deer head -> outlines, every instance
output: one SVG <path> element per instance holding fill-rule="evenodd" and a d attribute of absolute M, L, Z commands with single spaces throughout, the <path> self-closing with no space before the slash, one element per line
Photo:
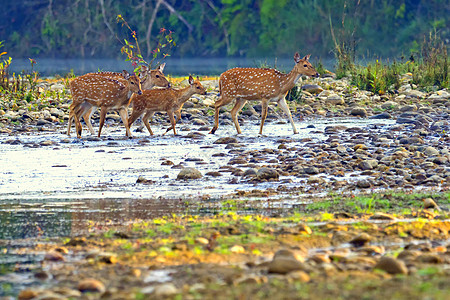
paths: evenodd
<path fill-rule="evenodd" d="M 189 80 L 188 81 L 190 85 L 190 87 L 196 94 L 205 95 L 206 95 L 206 90 L 202 85 L 198 76 L 196 80 L 191 76 L 189 76 Z"/>
<path fill-rule="evenodd" d="M 131 92 L 136 93 L 139 95 L 143 94 L 142 93 L 141 83 L 139 79 L 135 74 L 131 74 L 129 73 L 125 70 L 123 70 L 122 74 L 124 78 L 128 81 L 130 90 Z"/>
<path fill-rule="evenodd" d="M 295 71 L 299 74 L 301 74 L 313 77 L 319 77 L 319 74 L 314 68 L 309 61 L 310 56 L 309 54 L 302 58 L 300 56 L 298 52 L 294 54 L 294 60 L 296 63 L 295 67 Z"/>
<path fill-rule="evenodd" d="M 169 87 L 171 86 L 169 81 L 168 81 L 163 73 L 164 68 L 166 63 L 162 63 L 157 69 L 153 70 L 150 69 L 146 66 L 142 66 L 139 73 L 139 77 L 141 80 L 141 84 L 143 89 L 150 89 L 154 87 L 154 86 L 163 87 Z"/>

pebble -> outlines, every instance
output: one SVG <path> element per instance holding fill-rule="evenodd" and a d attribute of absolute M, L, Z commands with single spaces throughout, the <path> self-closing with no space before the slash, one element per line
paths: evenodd
<path fill-rule="evenodd" d="M 203 177 L 201 173 L 201 172 L 194 168 L 188 167 L 181 169 L 181 170 L 177 176 L 177 180 L 185 180 L 198 179 Z"/>
<path fill-rule="evenodd" d="M 84 293 L 87 292 L 91 292 L 96 293 L 94 292 L 104 293 L 106 289 L 104 284 L 98 280 L 91 278 L 87 278 L 89 279 L 85 279 L 79 282 L 78 286 L 78 290 Z"/>
<path fill-rule="evenodd" d="M 384 271 L 390 274 L 406 274 L 408 273 L 408 269 L 403 261 L 400 260 L 392 257 L 386 256 L 382 256 L 378 261 L 374 267 L 374 269 L 379 269 Z"/>
<path fill-rule="evenodd" d="M 278 180 L 279 176 L 279 174 L 275 169 L 266 167 L 262 167 L 264 168 L 259 169 L 256 174 L 257 179 L 262 180 L 268 180 L 273 179 Z"/>
<path fill-rule="evenodd" d="M 178 289 L 176 287 L 173 283 L 162 283 L 164 284 L 157 285 L 154 289 L 154 295 L 158 297 L 169 297 L 174 295 L 178 293 Z"/>

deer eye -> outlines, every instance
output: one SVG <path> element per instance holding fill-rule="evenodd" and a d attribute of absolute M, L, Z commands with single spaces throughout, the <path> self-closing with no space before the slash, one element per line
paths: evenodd
<path fill-rule="evenodd" d="M 305 68 L 308 67 L 305 63 L 304 66 Z"/>
<path fill-rule="evenodd" d="M 133 82 L 131 82 L 131 84 L 136 84 Z"/>
<path fill-rule="evenodd" d="M 161 76 L 157 75 L 154 77 L 158 78 Z"/>

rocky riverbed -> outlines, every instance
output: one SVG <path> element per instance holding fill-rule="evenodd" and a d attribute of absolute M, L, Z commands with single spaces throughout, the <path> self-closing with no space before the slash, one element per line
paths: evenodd
<path fill-rule="evenodd" d="M 202 80 L 210 94 L 191 99 L 184 107 L 177 137 L 170 133 L 161 136 L 168 124 L 166 114 L 156 114 L 152 124 L 156 135 L 151 137 L 142 125 L 132 126 L 133 139 L 125 139 L 125 131 L 116 112 L 108 115 L 106 129 L 101 138 L 90 136 L 85 127 L 82 139 L 66 136 L 66 130 L 70 98 L 63 81 L 48 80 L 39 83 L 40 100 L 0 101 L 0 160 L 2 178 L 0 182 L 1 262 L 0 278 L 4 283 L 0 295 L 19 295 L 19 299 L 108 298 L 124 299 L 197 298 L 346 298 L 422 298 L 444 299 L 449 292 L 449 225 L 448 220 L 450 173 L 450 93 L 446 90 L 421 91 L 409 83 L 410 77 L 407 73 L 403 78 L 404 85 L 396 93 L 379 96 L 355 89 L 344 79 L 323 78 L 303 81 L 299 99 L 289 102 L 299 132 L 296 136 L 279 109 L 271 106 L 262 137 L 258 135 L 260 105 L 256 102 L 247 104 L 240 116 L 242 135 L 236 135 L 227 106 L 221 113 L 219 129 L 214 136 L 208 134 L 213 122 L 213 104 L 217 96 L 217 79 Z"/>

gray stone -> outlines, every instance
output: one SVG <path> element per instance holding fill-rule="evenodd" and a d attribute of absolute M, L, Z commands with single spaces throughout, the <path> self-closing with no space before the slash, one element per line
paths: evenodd
<path fill-rule="evenodd" d="M 351 109 L 350 114 L 356 116 L 365 117 L 367 115 L 367 111 L 364 108 L 360 107 L 355 107 Z"/>
<path fill-rule="evenodd" d="M 264 167 L 258 170 L 256 175 L 258 179 L 262 180 L 263 179 L 267 180 L 270 179 L 277 179 L 279 178 L 279 174 L 275 169 L 266 167 Z"/>
<path fill-rule="evenodd" d="M 202 177 L 202 176 L 201 172 L 194 168 L 189 167 L 181 170 L 177 176 L 178 181 L 179 180 L 183 180 L 198 179 Z"/>

